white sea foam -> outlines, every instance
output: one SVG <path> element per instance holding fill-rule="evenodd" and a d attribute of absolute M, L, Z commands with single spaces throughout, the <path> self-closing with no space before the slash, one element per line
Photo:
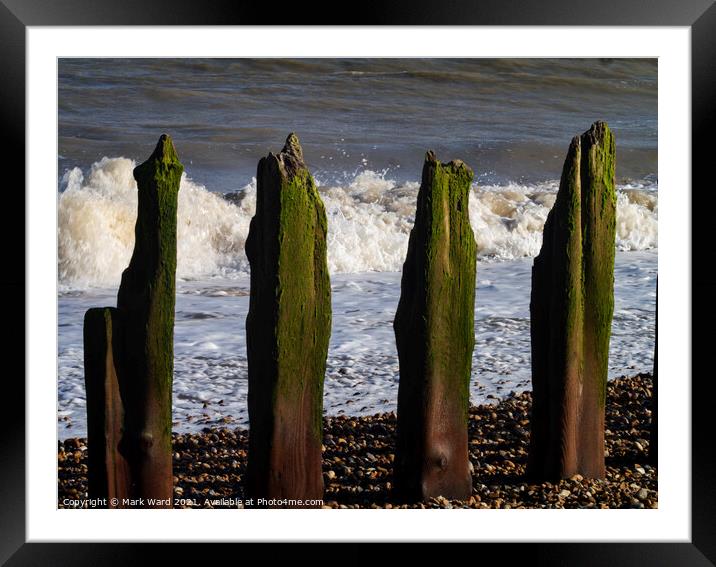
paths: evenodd
<path fill-rule="evenodd" d="M 633 189 L 624 189 L 617 194 L 616 243 L 619 250 L 641 250 L 657 248 L 658 236 L 658 198 L 656 192 Z"/>
<path fill-rule="evenodd" d="M 134 243 L 134 225 L 136 217 L 137 191 L 132 175 L 133 161 L 123 158 L 104 158 L 92 166 L 86 177 L 77 167 L 66 173 L 62 183 L 67 187 L 59 196 L 59 252 L 58 265 L 61 290 L 116 285 L 129 261 Z M 328 217 L 328 262 L 331 273 L 351 273 L 371 271 L 400 271 L 406 253 L 409 234 L 412 227 L 419 182 L 399 183 L 379 173 L 365 169 L 343 184 L 318 182 Z M 254 179 L 240 191 L 225 198 L 194 182 L 184 175 L 181 182 L 178 211 L 178 277 L 185 279 L 244 276 L 249 272 L 244 246 L 256 201 L 256 183 Z M 484 259 L 505 260 L 534 256 L 539 252 L 544 222 L 555 200 L 557 181 L 535 185 L 474 186 L 470 196 L 469 210 L 480 257 Z M 651 249 L 657 246 L 658 198 L 655 185 L 648 186 L 633 184 L 619 187 L 617 210 L 617 248 L 622 251 Z"/>
<path fill-rule="evenodd" d="M 135 163 L 127 158 L 105 158 L 93 165 L 86 179 L 78 168 L 68 171 L 63 178 L 66 188 L 59 196 L 58 217 L 58 268 L 60 284 L 63 288 L 118 285 L 122 271 L 128 264 L 133 248 L 137 206 L 137 189 L 132 173 Z M 249 270 L 244 252 L 244 245 L 255 203 L 247 209 L 243 206 L 235 206 L 218 195 L 195 183 L 184 174 L 181 179 L 179 195 L 177 236 L 178 278 L 188 278 Z"/>
<path fill-rule="evenodd" d="M 229 279 L 178 282 L 175 324 L 173 402 L 174 430 L 197 431 L 212 425 L 247 426 L 248 375 L 245 324 L 249 304 L 247 275 Z M 400 272 L 340 274 L 332 277 L 332 328 L 324 387 L 324 409 L 327 414 L 363 415 L 396 410 L 399 368 L 392 324 L 400 295 Z M 473 404 L 491 403 L 511 392 L 530 388 L 531 367 L 529 317 L 531 259 L 478 263 L 475 314 L 475 349 L 473 353 L 470 397 Z M 653 369 L 657 251 L 617 253 L 615 264 L 615 305 L 610 346 L 609 378 Z M 82 324 L 85 310 L 96 305 L 112 305 L 116 300 L 116 289 L 94 289 L 81 293 L 61 295 L 58 300 L 60 328 L 58 339 L 58 433 L 61 438 L 86 435 Z"/>

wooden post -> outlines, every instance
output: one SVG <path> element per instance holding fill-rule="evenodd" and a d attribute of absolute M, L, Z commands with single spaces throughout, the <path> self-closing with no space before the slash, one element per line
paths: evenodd
<path fill-rule="evenodd" d="M 83 331 L 84 341 L 84 358 L 87 416 L 88 455 L 88 496 L 92 499 L 106 499 L 108 508 L 122 507 L 123 499 L 128 497 L 129 472 L 126 461 L 118 449 L 122 428 L 124 410 L 120 396 L 115 361 L 117 347 L 121 330 L 121 324 L 116 308 L 91 308 L 85 314 Z"/>
<path fill-rule="evenodd" d="M 658 465 L 658 365 L 657 361 L 658 347 L 658 322 L 657 323 L 655 337 L 655 347 L 654 354 L 653 377 L 651 413 L 650 442 L 649 455 L 649 463 L 655 466 Z M 655 316 L 658 321 L 658 307 Z"/>
<path fill-rule="evenodd" d="M 605 122 L 597 122 L 583 135 L 572 140 L 564 166 L 556 202 L 545 223 L 542 249 L 535 259 L 532 272 L 531 319 L 533 401 L 531 445 L 528 472 L 532 477 L 548 480 L 570 477 L 578 473 L 589 478 L 604 478 L 604 419 L 609 348 L 613 307 L 613 284 L 616 200 L 615 185 L 615 144 L 613 136 Z"/>
<path fill-rule="evenodd" d="M 124 427 L 120 450 L 129 465 L 131 481 L 129 488 L 130 498 L 145 500 L 140 505 L 151 508 L 171 507 L 173 487 L 171 433 L 172 421 L 173 337 L 175 299 L 176 244 L 178 193 L 183 167 L 179 161 L 170 136 L 162 135 L 152 155 L 133 171 L 138 187 L 138 215 L 135 230 L 135 246 L 129 266 L 123 273 L 118 295 L 118 307 L 124 328 L 119 370 L 119 385 L 125 412 Z"/>
<path fill-rule="evenodd" d="M 257 175 L 257 205 L 246 244 L 246 251 L 251 267 L 251 285 L 250 306 L 246 322 L 249 375 L 249 407 L 250 433 L 246 491 L 249 496 L 260 498 L 321 499 L 323 494 L 321 459 L 323 386 L 331 324 L 331 294 L 326 255 L 327 220 L 324 206 L 304 161 L 301 147 L 295 134 L 291 134 L 279 155 L 270 154 L 259 161 Z"/>
<path fill-rule="evenodd" d="M 424 164 L 414 226 L 410 235 L 407 255 L 403 268 L 400 299 L 394 323 L 400 368 L 395 476 L 395 493 L 406 501 L 416 501 L 439 495 L 453 499 L 466 499 L 471 495 L 472 481 L 469 470 L 467 429 L 468 424 L 469 386 L 474 338 L 474 312 L 476 265 L 476 244 L 469 220 L 468 203 L 473 171 L 459 160 L 442 165 L 432 152 L 428 152 Z"/>

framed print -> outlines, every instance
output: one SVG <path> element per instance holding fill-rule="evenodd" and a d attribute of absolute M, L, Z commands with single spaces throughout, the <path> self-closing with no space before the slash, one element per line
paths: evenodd
<path fill-rule="evenodd" d="M 2 283 L 20 324 L 8 334 L 8 359 L 25 348 L 25 384 L 8 377 L 3 456 L 1 559 L 11 565 L 77 562 L 127 563 L 143 542 L 476 542 L 518 556 L 548 564 L 711 564 L 716 561 L 710 403 L 712 388 L 702 363 L 711 334 L 713 276 L 699 253 L 709 228 L 706 171 L 713 118 L 713 33 L 716 10 L 709 1 L 646 8 L 635 3 L 565 10 L 565 3 L 452 5 L 436 12 L 422 4 L 373 6 L 350 21 L 314 26 L 309 12 L 272 20 L 262 9 L 216 4 L 200 13 L 192 3 L 54 5 L 2 0 L 0 19 L 5 86 L 0 93 L 12 181 L 7 210 L 25 212 L 25 229 L 5 224 L 8 272 Z"/>

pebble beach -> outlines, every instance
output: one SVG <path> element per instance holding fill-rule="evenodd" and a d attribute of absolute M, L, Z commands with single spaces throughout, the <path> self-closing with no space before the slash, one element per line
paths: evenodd
<path fill-rule="evenodd" d="M 631 377 L 624 376 L 608 382 L 605 444 L 606 478 L 601 480 L 584 479 L 579 475 L 553 483 L 532 483 L 524 477 L 529 449 L 531 395 L 528 391 L 512 394 L 494 405 L 471 406 L 469 413 L 469 450 L 473 479 L 472 495 L 466 502 L 437 498 L 424 503 L 408 504 L 394 500 L 391 493 L 396 418 L 394 412 L 356 417 L 344 415 L 324 418 L 323 471 L 325 489 L 323 508 L 620 508 L 650 509 L 658 507 L 657 468 L 648 464 L 652 382 L 650 374 L 642 373 Z M 241 428 L 212 428 L 197 433 L 173 434 L 174 495 L 179 508 L 242 507 L 232 502 L 243 499 L 243 476 L 245 472 L 248 446 L 248 430 Z M 58 442 L 58 508 L 74 507 L 70 504 L 87 498 L 86 438 L 70 438 Z M 223 498 L 227 505 L 218 504 Z"/>

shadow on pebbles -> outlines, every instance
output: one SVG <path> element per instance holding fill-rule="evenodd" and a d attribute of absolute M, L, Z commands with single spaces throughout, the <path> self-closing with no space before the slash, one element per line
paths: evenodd
<path fill-rule="evenodd" d="M 587 480 L 578 475 L 556 483 L 532 483 L 524 480 L 529 444 L 530 392 L 514 394 L 493 406 L 470 407 L 469 416 L 469 449 L 473 475 L 473 492 L 468 501 L 451 501 L 441 497 L 409 506 L 393 499 L 391 493 L 396 418 L 393 413 L 362 417 L 339 416 L 324 418 L 323 472 L 325 488 L 323 508 L 657 508 L 657 470 L 647 464 L 652 380 L 648 373 L 632 377 L 622 377 L 609 382 L 606 413 L 606 480 Z M 242 429 L 212 428 L 196 434 L 173 434 L 175 507 L 237 507 L 236 503 L 224 505 L 216 500 L 243 498 L 242 476 L 245 472 L 249 433 Z M 73 438 L 58 443 L 59 508 L 67 507 L 66 499 L 86 499 L 86 440 Z"/>

